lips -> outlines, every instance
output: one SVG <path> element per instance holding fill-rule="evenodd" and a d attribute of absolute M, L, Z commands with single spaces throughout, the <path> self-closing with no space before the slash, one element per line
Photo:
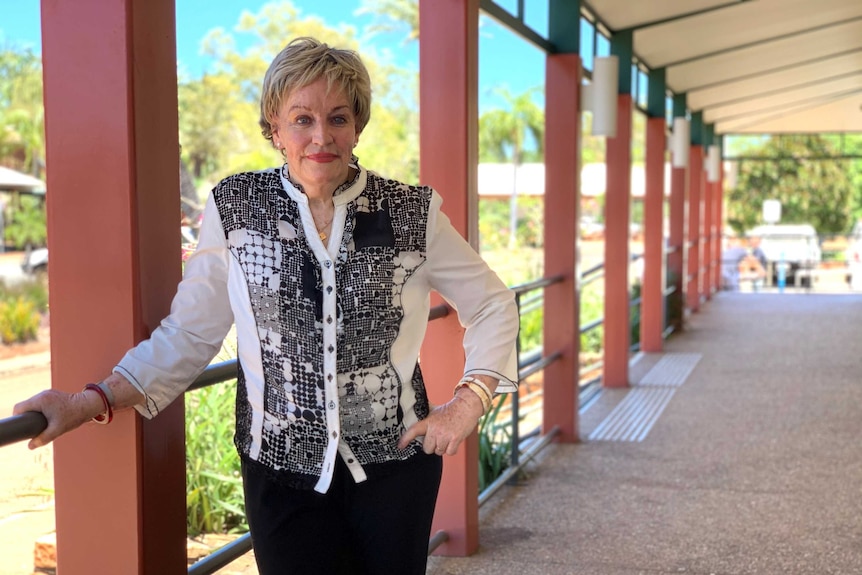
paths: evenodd
<path fill-rule="evenodd" d="M 339 157 L 337 154 L 325 153 L 316 153 L 307 155 L 306 158 L 314 162 L 327 163 L 335 161 Z"/>

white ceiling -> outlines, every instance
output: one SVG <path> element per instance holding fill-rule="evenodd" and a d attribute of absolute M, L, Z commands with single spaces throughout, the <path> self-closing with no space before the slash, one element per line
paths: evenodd
<path fill-rule="evenodd" d="M 668 87 L 676 93 L 686 93 L 689 109 L 703 112 L 704 122 L 715 124 L 716 134 L 745 133 L 862 132 L 862 0 L 587 0 L 584 5 L 614 32 L 633 29 L 634 53 L 650 69 L 665 68 Z"/>

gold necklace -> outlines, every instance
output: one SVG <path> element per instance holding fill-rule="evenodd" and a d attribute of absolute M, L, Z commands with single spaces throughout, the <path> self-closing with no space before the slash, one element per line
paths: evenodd
<path fill-rule="evenodd" d="M 312 213 L 312 218 L 315 224 L 316 229 L 318 232 L 319 238 L 323 241 L 327 240 L 327 235 L 325 231 L 332 222 L 334 218 L 334 216 L 327 222 L 322 227 L 318 225 L 316 219 L 315 221 Z"/>

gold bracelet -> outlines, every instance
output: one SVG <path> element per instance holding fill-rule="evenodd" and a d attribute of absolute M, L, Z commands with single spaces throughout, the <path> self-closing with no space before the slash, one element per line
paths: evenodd
<path fill-rule="evenodd" d="M 463 382 L 471 382 L 476 384 L 481 387 L 489 402 L 493 401 L 494 395 L 488 387 L 482 380 L 471 375 L 464 375 L 461 380 Z"/>
<path fill-rule="evenodd" d="M 484 388 L 471 381 L 462 381 L 455 388 L 455 393 L 464 386 L 468 388 L 477 395 L 481 402 L 483 407 L 483 414 L 486 414 L 490 411 L 491 401 Z"/>

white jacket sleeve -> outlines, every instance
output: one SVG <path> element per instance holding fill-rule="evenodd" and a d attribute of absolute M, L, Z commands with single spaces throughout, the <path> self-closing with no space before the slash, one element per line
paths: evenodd
<path fill-rule="evenodd" d="M 464 328 L 465 374 L 482 374 L 500 379 L 496 393 L 517 391 L 518 372 L 516 344 L 519 328 L 519 318 L 514 295 L 476 252 L 452 226 L 449 219 L 440 209 L 442 198 L 433 191 L 428 222 L 428 251 L 426 264 L 429 268 L 429 283 L 457 311 L 459 320 Z"/>
<path fill-rule="evenodd" d="M 145 417 L 152 418 L 186 390 L 189 385 L 200 375 L 220 349 L 222 342 L 233 322 L 227 286 L 228 269 L 230 257 L 221 221 L 211 194 L 206 205 L 197 248 L 185 265 L 184 277 L 172 302 L 170 314 L 164 319 L 148 340 L 143 341 L 126 354 L 114 370 L 127 378 L 146 398 L 145 404 L 135 408 Z"/>

